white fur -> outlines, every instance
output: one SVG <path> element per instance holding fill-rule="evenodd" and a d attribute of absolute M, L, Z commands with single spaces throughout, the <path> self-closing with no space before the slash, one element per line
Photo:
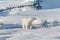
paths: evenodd
<path fill-rule="evenodd" d="M 24 17 L 23 19 L 22 17 L 22 28 L 25 29 L 32 29 L 32 22 L 36 19 L 34 18 L 28 18 Z"/>

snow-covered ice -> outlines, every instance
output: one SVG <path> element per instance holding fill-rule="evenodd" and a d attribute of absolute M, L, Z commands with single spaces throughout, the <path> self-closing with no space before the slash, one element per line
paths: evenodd
<path fill-rule="evenodd" d="M 53 27 L 45 28 L 45 27 L 42 27 L 38 25 L 34 25 L 39 28 L 31 29 L 31 30 L 24 30 L 20 28 L 15 28 L 17 26 L 15 25 L 12 27 L 12 26 L 8 25 L 7 26 L 4 25 L 3 27 L 0 28 L 0 40 L 60 40 L 60 26 L 53 26 Z M 60 11 L 59 12 L 60 8 L 57 8 L 58 9 L 36 10 L 31 8 L 31 7 L 28 7 L 24 9 L 24 8 L 22 8 L 23 11 L 20 10 L 21 9 L 16 8 L 11 10 L 10 14 L 16 14 L 14 17 L 13 15 L 7 16 L 7 17 L 1 17 L 1 20 L 0 20 L 2 22 L 2 19 L 4 24 L 21 24 L 21 18 L 19 16 L 24 16 L 25 15 L 29 17 L 29 16 L 33 16 L 34 17 L 34 16 L 37 17 L 37 20 L 34 21 L 33 24 L 40 24 L 43 23 L 41 22 L 42 19 L 49 19 L 47 20 L 48 22 L 53 22 L 53 20 L 57 20 L 60 21 L 60 18 L 59 18 L 60 17 L 59 13 L 60 13 Z M 20 2 L 20 1 L 14 1 L 14 4 L 13 1 L 6 1 L 6 2 L 4 2 L 2 1 L 2 2 L 0 2 L 0 4 L 1 6 L 0 6 L 0 9 L 6 9 L 7 7 L 13 7 L 14 6 L 14 7 L 19 5 L 22 5 L 21 3 L 23 3 L 24 6 L 24 3 L 26 4 L 31 4 L 29 3 L 30 1 L 28 2 L 28 1 Z M 33 0 L 31 0 L 32 2 Z M 5 28 L 6 26 L 7 28 Z M 28 9 L 26 10 L 26 9 Z M 18 16 L 18 15 L 20 15 Z M 38 18 L 38 17 L 40 17 Z M 28 2 L 28 3 L 27 2 Z M 32 9 L 32 10 L 31 9 Z M 16 16 L 17 15 L 17 16 Z M 18 17 L 17 16 L 18 16 Z M 10 28 L 11 27 L 11 28 Z"/>
<path fill-rule="evenodd" d="M 0 30 L 0 40 L 60 40 L 60 26 L 56 26 L 56 27 L 45 28 L 41 28 L 29 30 L 24 30 L 20 28 L 8 29 Z"/>

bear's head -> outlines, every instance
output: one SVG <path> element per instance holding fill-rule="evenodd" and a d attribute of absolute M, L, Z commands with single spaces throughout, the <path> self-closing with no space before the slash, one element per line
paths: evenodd
<path fill-rule="evenodd" d="M 34 20 L 36 20 L 36 18 L 34 17 L 31 18 Z"/>
<path fill-rule="evenodd" d="M 33 16 L 32 21 L 36 20 L 35 16 L 34 18 Z"/>

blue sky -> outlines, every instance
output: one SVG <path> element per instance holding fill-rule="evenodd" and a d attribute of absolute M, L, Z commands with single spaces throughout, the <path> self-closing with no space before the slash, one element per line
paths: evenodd
<path fill-rule="evenodd" d="M 56 8 L 60 8 L 60 0 L 44 0 L 45 2 L 43 4 L 43 8 L 46 9 L 46 8 L 49 9 Z"/>

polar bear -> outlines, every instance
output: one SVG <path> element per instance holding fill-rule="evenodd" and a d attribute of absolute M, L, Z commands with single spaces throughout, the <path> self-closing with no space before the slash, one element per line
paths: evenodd
<path fill-rule="evenodd" d="M 22 28 L 25 29 L 32 29 L 32 22 L 37 18 L 29 17 L 24 17 L 21 19 L 22 21 L 21 20 L 22 24 Z"/>

